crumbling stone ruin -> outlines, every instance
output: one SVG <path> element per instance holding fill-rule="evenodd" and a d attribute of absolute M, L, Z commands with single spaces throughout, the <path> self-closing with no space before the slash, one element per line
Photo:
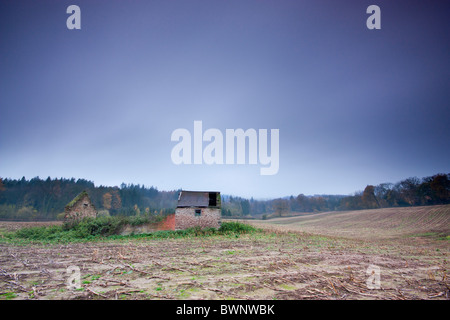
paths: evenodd
<path fill-rule="evenodd" d="M 97 215 L 97 211 L 95 207 L 91 201 L 87 192 L 83 191 L 75 197 L 72 201 L 65 206 L 65 212 L 64 221 L 68 222 L 72 222 L 82 220 L 83 218 L 90 217 L 95 218 Z"/>

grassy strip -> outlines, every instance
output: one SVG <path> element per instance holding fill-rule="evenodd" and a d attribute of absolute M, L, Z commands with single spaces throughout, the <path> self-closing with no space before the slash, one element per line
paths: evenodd
<path fill-rule="evenodd" d="M 101 217 L 94 219 L 86 219 L 76 224 L 69 225 L 23 228 L 15 231 L 6 233 L 2 235 L 1 242 L 26 243 L 30 243 L 34 242 L 41 243 L 57 243 L 80 242 L 131 239 L 140 239 L 144 238 L 155 239 L 161 239 L 195 237 L 207 237 L 219 235 L 232 235 L 237 236 L 241 234 L 256 232 L 260 230 L 249 225 L 237 222 L 223 222 L 219 229 L 209 228 L 202 229 L 198 227 L 174 231 L 170 230 L 164 231 L 157 231 L 147 234 L 119 235 L 118 233 L 125 224 L 135 225 L 139 224 L 135 221 L 130 221 L 126 218 L 112 217 Z M 146 223 L 146 221 L 141 221 L 141 223 Z"/>
<path fill-rule="evenodd" d="M 424 233 L 420 233 L 407 235 L 406 237 L 419 237 L 430 238 L 436 240 L 445 240 L 450 241 L 450 235 L 446 234 L 448 233 L 440 232 L 426 232 Z"/>

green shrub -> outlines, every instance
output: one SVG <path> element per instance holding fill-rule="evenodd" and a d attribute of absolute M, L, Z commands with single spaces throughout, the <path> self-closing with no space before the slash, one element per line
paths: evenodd
<path fill-rule="evenodd" d="M 6 238 L 14 240 L 23 240 L 46 242 L 62 242 L 89 241 L 102 239 L 106 237 L 111 240 L 116 239 L 145 238 L 161 239 L 174 238 L 199 237 L 208 237 L 218 235 L 223 235 L 251 233 L 257 231 L 257 229 L 249 225 L 237 222 L 223 222 L 219 229 L 211 228 L 204 228 L 196 227 L 178 231 L 167 230 L 157 231 L 150 234 L 144 234 L 124 236 L 118 234 L 121 228 L 128 224 L 147 223 L 149 218 L 141 217 L 120 217 L 118 216 L 110 217 L 105 216 L 96 218 L 86 218 L 78 222 L 68 223 L 61 225 L 42 227 L 23 228 L 11 233 L 7 234 Z"/>
<path fill-rule="evenodd" d="M 126 218 L 122 217 L 111 217 L 104 216 L 96 218 L 88 218 L 84 219 L 77 223 L 67 226 L 66 225 L 66 230 L 72 230 L 79 234 L 94 236 L 109 236 L 118 233 L 122 226 L 126 225 L 128 222 Z"/>
<path fill-rule="evenodd" d="M 132 226 L 136 226 L 153 222 L 148 216 L 131 216 L 126 219 L 128 224 Z"/>
<path fill-rule="evenodd" d="M 40 240 L 52 237 L 54 235 L 62 231 L 62 228 L 58 226 L 51 226 L 47 227 L 37 227 L 23 228 L 16 231 L 15 234 L 17 237 L 26 239 L 35 240 Z"/>
<path fill-rule="evenodd" d="M 89 234 L 80 230 L 64 230 L 62 226 L 50 226 L 46 227 L 38 227 L 24 228 L 17 230 L 14 234 L 10 235 L 10 238 L 14 238 L 25 239 L 33 241 L 62 241 L 60 242 L 70 241 L 74 239 L 87 239 L 89 236 Z"/>
<path fill-rule="evenodd" d="M 236 233 L 240 234 L 245 233 L 249 233 L 257 231 L 258 230 L 254 227 L 250 225 L 238 222 L 223 222 L 218 230 L 222 233 Z"/>

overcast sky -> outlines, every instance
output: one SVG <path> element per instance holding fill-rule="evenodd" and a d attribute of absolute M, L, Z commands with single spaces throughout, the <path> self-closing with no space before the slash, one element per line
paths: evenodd
<path fill-rule="evenodd" d="M 396 182 L 412 176 L 421 177 L 450 172 L 450 25 L 448 1 L 343 1 L 235 0 L 75 1 L 0 1 L 0 177 L 85 178 L 99 185 L 117 186 L 123 182 L 154 186 L 161 190 L 213 190 L 244 197 L 267 198 L 303 194 L 348 194 L 384 182 Z M 226 129 L 279 129 L 279 172 L 275 175 L 260 175 L 260 165 L 174 165 L 170 152 L 177 143 L 170 140 L 174 129 L 185 128 L 193 133 L 194 120 L 202 120 L 204 130 L 215 127 L 225 134 Z M 381 30 L 369 30 L 366 26 L 367 6 L 377 4 L 381 10 Z M 81 30 L 68 30 L 66 8 L 73 3 L 81 8 Z"/>

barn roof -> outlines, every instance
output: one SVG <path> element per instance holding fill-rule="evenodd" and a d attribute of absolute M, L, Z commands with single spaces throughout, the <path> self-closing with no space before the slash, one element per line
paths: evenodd
<path fill-rule="evenodd" d="M 212 196 L 215 198 L 220 194 L 219 192 L 199 191 L 186 191 L 184 190 L 180 192 L 178 203 L 177 207 L 207 207 L 211 206 L 210 200 Z M 213 206 L 217 206 L 216 202 Z"/>

